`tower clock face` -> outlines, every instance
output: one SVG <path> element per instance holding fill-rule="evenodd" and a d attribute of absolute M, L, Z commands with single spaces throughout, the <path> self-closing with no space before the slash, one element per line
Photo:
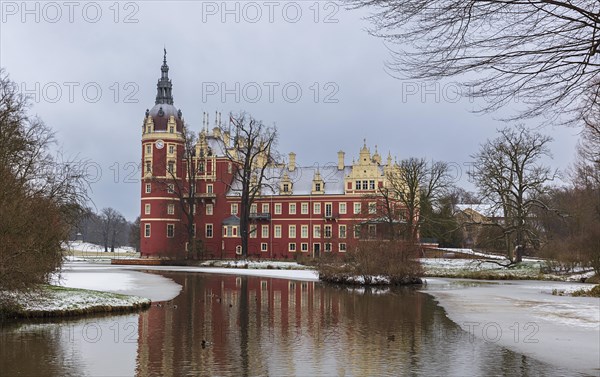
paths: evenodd
<path fill-rule="evenodd" d="M 156 148 L 158 149 L 162 149 L 164 146 L 164 142 L 163 140 L 160 140 L 156 141 Z"/>

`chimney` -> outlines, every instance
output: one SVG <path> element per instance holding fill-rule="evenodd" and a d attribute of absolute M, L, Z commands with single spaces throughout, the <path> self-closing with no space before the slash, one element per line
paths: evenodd
<path fill-rule="evenodd" d="M 345 154 L 343 151 L 339 151 L 338 154 L 338 170 L 344 170 L 345 166 L 345 164 L 344 160 Z"/>
<path fill-rule="evenodd" d="M 290 152 L 289 154 L 289 158 L 288 169 L 290 172 L 295 171 L 296 167 L 296 155 L 294 152 Z"/>

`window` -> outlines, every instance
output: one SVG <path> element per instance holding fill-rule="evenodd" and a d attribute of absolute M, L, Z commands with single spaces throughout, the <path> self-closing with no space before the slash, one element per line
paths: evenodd
<path fill-rule="evenodd" d="M 360 214 L 361 212 L 361 204 L 359 201 L 358 203 L 354 203 L 354 214 Z"/>
<path fill-rule="evenodd" d="M 146 238 L 150 237 L 151 233 L 151 224 L 145 224 L 145 228 L 144 235 Z"/>
<path fill-rule="evenodd" d="M 282 229 L 281 225 L 275 225 L 274 228 L 274 237 L 277 238 L 281 238 Z"/>
<path fill-rule="evenodd" d="M 325 217 L 332 217 L 332 203 L 326 203 L 325 206 Z"/>
<path fill-rule="evenodd" d="M 301 228 L 301 238 L 308 238 L 308 225 L 302 225 Z"/>
<path fill-rule="evenodd" d="M 368 205 L 368 213 L 371 214 L 376 214 L 376 202 L 369 202 Z"/>
<path fill-rule="evenodd" d="M 206 187 L 206 192 L 210 194 L 214 193 L 213 192 L 213 184 L 207 184 Z"/>
<path fill-rule="evenodd" d="M 374 180 L 370 180 L 369 183 L 369 190 L 375 190 L 375 182 Z"/>
<path fill-rule="evenodd" d="M 249 229 L 249 237 L 252 238 L 256 238 L 257 236 L 257 225 L 255 224 L 250 224 Z"/>
<path fill-rule="evenodd" d="M 269 225 L 262 225 L 261 230 L 261 237 L 264 238 L 268 238 L 269 236 Z"/>
<path fill-rule="evenodd" d="M 332 244 L 330 243 L 325 243 L 324 246 L 324 251 L 327 252 L 331 252 L 332 250 Z"/>
<path fill-rule="evenodd" d="M 313 214 L 321 214 L 321 203 L 313 203 Z"/>
<path fill-rule="evenodd" d="M 151 213 L 151 204 L 145 204 L 145 214 L 148 215 Z"/>
<path fill-rule="evenodd" d="M 361 188 L 361 181 L 356 181 L 355 188 L 356 190 L 360 190 Z"/>
<path fill-rule="evenodd" d="M 295 252 L 296 250 L 296 243 L 289 243 L 288 251 L 289 250 L 291 252 Z"/>
<path fill-rule="evenodd" d="M 360 237 L 361 229 L 360 225 L 355 225 L 354 228 L 354 238 L 358 238 Z"/>
<path fill-rule="evenodd" d="M 238 228 L 237 226 L 227 225 L 229 226 L 224 226 L 224 233 L 225 237 L 237 237 L 238 233 L 238 231 L 237 233 Z"/>
<path fill-rule="evenodd" d="M 171 124 L 169 127 L 169 133 L 174 133 L 174 128 Z"/>
<path fill-rule="evenodd" d="M 315 191 L 320 192 L 321 190 L 321 183 L 315 183 Z"/>
<path fill-rule="evenodd" d="M 250 209 L 250 213 L 257 213 L 257 204 L 252 204 Z"/>
<path fill-rule="evenodd" d="M 147 155 L 151 155 L 152 153 L 152 145 L 150 144 L 146 144 L 146 153 Z"/>
<path fill-rule="evenodd" d="M 313 237 L 316 238 L 320 238 L 321 236 L 321 226 L 319 225 L 314 225 L 313 228 Z"/>
<path fill-rule="evenodd" d="M 172 184 L 168 184 L 167 187 L 167 192 L 172 194 L 173 192 L 174 194 L 174 184 L 170 183 Z"/>
<path fill-rule="evenodd" d="M 200 162 L 198 166 L 198 171 L 199 173 L 203 173 L 204 171 L 204 163 L 202 162 Z"/>
<path fill-rule="evenodd" d="M 369 224 L 368 227 L 368 234 L 369 238 L 375 238 L 376 236 L 376 225 L 372 224 Z"/>
<path fill-rule="evenodd" d="M 236 203 L 232 203 L 230 207 L 231 212 L 229 212 L 233 215 L 237 215 L 238 211 L 238 204 Z"/>
<path fill-rule="evenodd" d="M 167 224 L 167 237 L 169 238 L 173 238 L 174 236 L 174 231 L 175 225 L 173 224 Z"/>
<path fill-rule="evenodd" d="M 295 214 L 296 214 L 296 203 L 289 203 L 289 213 L 290 215 Z"/>
<path fill-rule="evenodd" d="M 149 183 L 148 182 L 145 186 L 145 192 L 147 193 L 151 193 L 151 184 Z"/>
<path fill-rule="evenodd" d="M 261 243 L 261 252 L 265 252 L 268 251 L 268 244 L 266 243 Z"/>
<path fill-rule="evenodd" d="M 308 207 L 309 209 L 308 203 L 304 202 L 305 203 L 301 203 L 301 214 L 308 214 Z"/>
<path fill-rule="evenodd" d="M 301 251 L 304 252 L 308 252 L 308 243 L 301 243 Z"/>
<path fill-rule="evenodd" d="M 368 188 L 368 181 L 364 180 L 366 181 L 362 181 L 362 188 L 363 190 L 367 190 Z"/>
<path fill-rule="evenodd" d="M 324 237 L 327 238 L 331 238 L 332 236 L 332 226 L 330 225 L 325 225 L 324 228 Z"/>
<path fill-rule="evenodd" d="M 342 252 L 346 252 L 346 243 L 340 243 L 339 246 L 339 251 Z"/>
<path fill-rule="evenodd" d="M 266 204 L 262 204 L 262 213 L 268 213 L 270 212 L 269 205 L 268 203 L 264 203 Z"/>
<path fill-rule="evenodd" d="M 236 254 L 238 255 L 242 255 L 242 247 L 241 245 L 237 245 L 235 249 Z M 238 286 L 238 281 L 236 277 L 236 286 Z M 241 285 L 241 282 L 240 283 Z"/>
<path fill-rule="evenodd" d="M 151 165 L 151 161 L 145 161 L 145 172 L 147 173 L 151 173 L 152 170 Z"/>
<path fill-rule="evenodd" d="M 296 238 L 296 225 L 289 225 L 289 238 Z"/>
<path fill-rule="evenodd" d="M 206 204 L 206 215 L 213 215 L 214 211 L 214 205 L 210 203 L 208 204 Z"/>
<path fill-rule="evenodd" d="M 168 173 L 173 174 L 174 174 L 175 169 L 175 165 L 174 161 L 168 161 L 168 164 L 167 169 Z"/>
<path fill-rule="evenodd" d="M 339 225 L 339 238 L 346 238 L 347 229 L 346 225 Z"/>
<path fill-rule="evenodd" d="M 168 204 L 167 207 L 167 214 L 169 215 L 173 215 L 174 213 L 174 204 Z"/>
<path fill-rule="evenodd" d="M 289 185 L 288 183 L 284 183 L 283 186 L 283 192 L 287 192 L 285 193 L 289 192 Z"/>
<path fill-rule="evenodd" d="M 278 215 L 281 215 L 282 213 L 282 204 L 280 203 L 276 203 L 274 206 L 274 213 Z"/>
<path fill-rule="evenodd" d="M 168 154 L 174 154 L 175 152 L 175 146 L 173 144 L 169 144 L 168 147 Z"/>
<path fill-rule="evenodd" d="M 339 205 L 339 213 L 342 214 L 346 214 L 347 212 L 347 207 L 345 202 L 340 202 Z"/>

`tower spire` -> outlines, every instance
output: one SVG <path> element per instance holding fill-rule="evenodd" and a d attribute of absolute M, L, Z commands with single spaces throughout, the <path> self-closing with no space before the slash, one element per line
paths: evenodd
<path fill-rule="evenodd" d="M 168 67 L 166 58 L 167 52 L 165 47 L 164 50 L 163 64 L 161 67 L 161 76 L 157 84 L 157 94 L 155 104 L 168 104 L 173 105 L 172 86 L 171 81 L 168 76 L 169 67 Z"/>

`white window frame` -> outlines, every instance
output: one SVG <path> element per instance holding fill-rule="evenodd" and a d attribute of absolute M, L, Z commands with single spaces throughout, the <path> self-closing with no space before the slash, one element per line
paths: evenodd
<path fill-rule="evenodd" d="M 309 238 L 309 226 L 307 225 L 301 225 L 301 238 L 305 239 Z"/>
<path fill-rule="evenodd" d="M 212 223 L 207 223 L 205 226 L 205 237 L 208 238 L 213 238 L 214 234 L 214 227 Z"/>
<path fill-rule="evenodd" d="M 175 224 L 167 224 L 167 238 L 174 238 L 175 234 Z M 172 229 L 171 235 L 169 235 L 169 229 Z"/>
<path fill-rule="evenodd" d="M 238 203 L 231 203 L 230 208 L 230 214 L 233 215 L 237 215 L 239 210 L 239 206 Z"/>
<path fill-rule="evenodd" d="M 338 210 L 340 214 L 346 214 L 347 212 L 347 203 L 345 202 L 340 202 L 338 205 Z"/>
<path fill-rule="evenodd" d="M 270 213 L 270 207 L 269 203 L 263 203 L 262 206 L 262 213 Z"/>
<path fill-rule="evenodd" d="M 353 214 L 361 214 L 362 210 L 362 203 L 360 202 L 356 202 L 354 203 L 353 204 Z"/>
<path fill-rule="evenodd" d="M 332 238 L 333 234 L 333 232 L 332 225 L 324 225 L 324 233 L 323 231 L 324 238 Z"/>
<path fill-rule="evenodd" d="M 151 193 L 151 183 L 146 183 L 145 190 L 146 193 Z"/>
<path fill-rule="evenodd" d="M 296 213 L 296 203 L 289 203 L 288 210 L 289 208 L 289 214 L 291 215 L 295 215 Z"/>
<path fill-rule="evenodd" d="M 168 205 L 167 203 L 167 214 L 170 215 L 174 215 L 175 209 L 175 207 L 173 203 L 169 203 Z"/>
<path fill-rule="evenodd" d="M 289 225 L 288 228 L 288 238 L 296 238 L 297 236 L 296 229 L 296 225 Z"/>
<path fill-rule="evenodd" d="M 274 214 L 277 215 L 281 215 L 282 213 L 282 204 L 280 203 L 275 203 L 274 206 Z"/>
<path fill-rule="evenodd" d="M 261 238 L 269 238 L 269 225 L 262 225 L 261 228 Z"/>
<path fill-rule="evenodd" d="M 307 243 L 301 243 L 301 252 L 308 252 L 309 250 L 309 244 Z"/>
<path fill-rule="evenodd" d="M 347 247 L 346 243 L 339 243 L 338 248 L 340 253 L 341 252 L 345 252 L 347 251 Z"/>
<path fill-rule="evenodd" d="M 146 203 L 145 206 L 145 215 L 150 215 L 151 213 L 151 205 L 150 203 Z"/>
<path fill-rule="evenodd" d="M 321 238 L 321 226 L 319 225 L 313 225 L 313 238 Z"/>
<path fill-rule="evenodd" d="M 377 203 L 375 202 L 369 202 L 368 205 L 368 213 L 371 214 L 376 214 L 377 212 Z"/>
<path fill-rule="evenodd" d="M 249 229 L 249 238 L 257 238 L 257 225 L 255 224 L 250 224 Z"/>
<path fill-rule="evenodd" d="M 208 217 L 209 216 L 214 214 L 214 205 L 211 203 L 207 203 L 206 206 L 205 213 Z"/>
<path fill-rule="evenodd" d="M 331 203 L 325 203 L 325 216 L 328 217 L 332 217 L 333 215 L 333 204 Z"/>
<path fill-rule="evenodd" d="M 296 243 L 294 242 L 292 242 L 288 244 L 288 251 L 291 252 L 296 252 Z"/>
<path fill-rule="evenodd" d="M 261 252 L 267 252 L 268 250 L 268 243 L 264 242 L 262 243 L 261 244 Z"/>
<path fill-rule="evenodd" d="M 316 202 L 314 203 L 313 204 L 313 214 L 317 215 L 321 214 L 321 204 L 320 202 Z"/>
<path fill-rule="evenodd" d="M 347 236 L 347 225 L 343 224 L 341 224 L 340 226 L 339 224 L 338 234 L 339 238 L 344 238 L 344 240 Z"/>
<path fill-rule="evenodd" d="M 307 202 L 302 202 L 301 205 L 301 214 L 309 214 L 309 203 Z"/>
<path fill-rule="evenodd" d="M 146 223 L 144 227 L 145 231 L 144 232 L 144 237 L 146 238 L 150 238 L 151 236 L 151 224 Z"/>
<path fill-rule="evenodd" d="M 275 225 L 274 228 L 274 238 L 282 238 L 282 226 L 280 225 Z"/>

